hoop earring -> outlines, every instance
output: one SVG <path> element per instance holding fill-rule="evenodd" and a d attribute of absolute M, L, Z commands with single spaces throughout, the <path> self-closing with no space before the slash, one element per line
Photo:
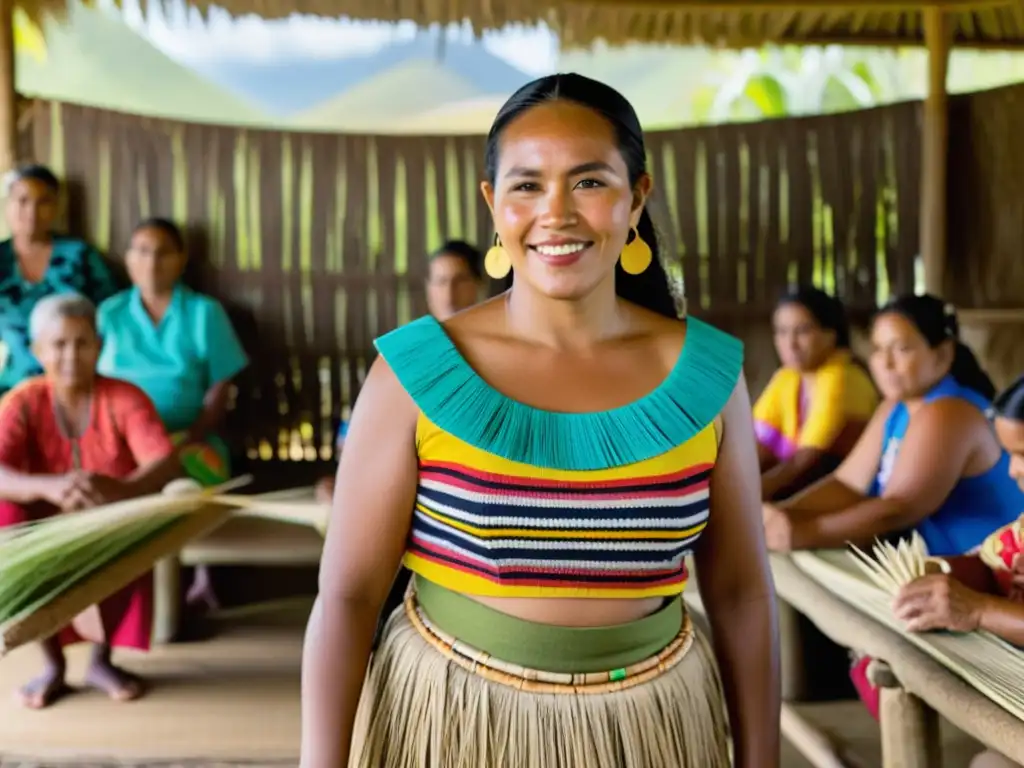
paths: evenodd
<path fill-rule="evenodd" d="M 501 244 L 498 235 L 495 233 L 494 244 L 487 252 L 484 261 L 485 272 L 494 280 L 500 280 L 506 277 L 511 269 L 511 260 L 506 250 Z"/>
<path fill-rule="evenodd" d="M 632 275 L 638 275 L 642 273 L 650 266 L 653 255 L 649 246 L 639 235 L 635 227 L 630 233 L 631 238 L 627 242 L 620 255 L 620 262 L 624 271 Z"/>

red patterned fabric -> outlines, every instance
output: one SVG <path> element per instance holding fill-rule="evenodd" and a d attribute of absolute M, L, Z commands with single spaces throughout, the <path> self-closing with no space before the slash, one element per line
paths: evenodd
<path fill-rule="evenodd" d="M 98 376 L 95 384 L 90 424 L 79 441 L 80 469 L 123 479 L 143 465 L 164 458 L 172 452 L 173 446 L 152 404 L 142 391 L 129 383 Z M 0 402 L 0 464 L 26 474 L 64 474 L 74 469 L 71 441 L 62 436 L 57 424 L 51 389 L 45 378 L 37 377 L 27 381 L 7 393 Z M 105 640 L 112 646 L 147 650 L 150 645 L 153 593 L 152 576 L 148 573 L 99 605 Z M 24 506 L 0 500 L 0 528 L 56 514 L 56 508 L 42 502 Z M 62 646 L 85 640 L 70 626 L 60 632 L 58 636 Z"/>

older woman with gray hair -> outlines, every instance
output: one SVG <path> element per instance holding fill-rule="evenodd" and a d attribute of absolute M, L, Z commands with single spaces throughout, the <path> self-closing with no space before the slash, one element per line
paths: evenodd
<path fill-rule="evenodd" d="M 37 302 L 50 295 L 68 292 L 80 293 L 97 304 L 115 293 L 118 288 L 105 261 L 93 246 L 80 239 L 53 233 L 59 211 L 61 185 L 54 173 L 44 165 L 24 165 L 5 175 L 2 184 L 6 199 L 5 216 L 12 237 L 0 243 L 0 395 L 26 378 L 41 373 L 40 363 L 31 352 L 28 327 L 30 315 Z"/>
<path fill-rule="evenodd" d="M 13 525 L 63 512 L 71 512 L 159 491 L 180 469 L 170 440 L 152 403 L 140 389 L 129 383 L 96 375 L 96 364 L 100 348 L 94 303 L 80 294 L 66 293 L 44 298 L 36 304 L 29 321 L 33 350 L 45 373 L 21 382 L 0 399 L 0 526 Z M 67 692 L 63 646 L 87 639 L 95 644 L 85 683 L 120 702 L 137 698 L 144 690 L 140 681 L 111 662 L 112 646 L 148 650 L 152 620 L 152 582 L 148 575 L 76 619 L 73 624 L 42 643 L 45 671 L 18 692 L 25 707 L 45 708 Z"/>

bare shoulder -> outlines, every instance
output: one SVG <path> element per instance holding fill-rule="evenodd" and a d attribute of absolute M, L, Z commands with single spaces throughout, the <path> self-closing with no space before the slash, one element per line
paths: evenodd
<path fill-rule="evenodd" d="M 406 423 L 414 425 L 418 414 L 418 408 L 410 395 L 405 389 L 383 355 L 379 355 L 371 366 L 359 394 L 355 410 L 373 413 L 376 419 L 383 419 L 396 426 Z M 353 420 L 357 417 L 354 413 Z"/>
<path fill-rule="evenodd" d="M 882 420 L 887 419 L 899 402 L 898 400 L 885 399 L 880 402 L 875 411 L 872 418 L 875 420 Z"/>
<path fill-rule="evenodd" d="M 958 397 L 943 397 L 921 406 L 919 410 L 912 415 L 912 422 L 924 424 L 937 429 L 949 429 L 964 432 L 976 430 L 988 430 L 988 422 L 985 416 L 976 406 L 965 400 Z"/>

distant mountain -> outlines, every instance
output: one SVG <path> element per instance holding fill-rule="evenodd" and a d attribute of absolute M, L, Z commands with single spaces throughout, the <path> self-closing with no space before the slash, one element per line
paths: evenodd
<path fill-rule="evenodd" d="M 111 13 L 70 2 L 67 20 L 61 23 L 49 18 L 45 24 L 46 60 L 42 62 L 27 54 L 19 54 L 16 61 L 17 91 L 27 95 L 165 118 L 229 124 L 258 125 L 266 123 L 266 118 L 259 109 L 172 60 Z"/>
<path fill-rule="evenodd" d="M 691 123 L 695 94 L 705 81 L 707 70 L 712 64 L 715 53 L 705 48 L 631 45 L 618 48 L 600 48 L 589 51 L 565 51 L 559 56 L 558 70 L 562 72 L 575 72 L 604 82 L 618 90 L 630 100 L 646 129 L 677 127 Z"/>
<path fill-rule="evenodd" d="M 419 62 L 430 67 L 440 66 L 467 82 L 478 93 L 510 93 L 529 80 L 529 76 L 490 52 L 480 44 L 447 42 L 440 50 L 435 36 L 424 34 L 412 40 L 398 42 L 368 56 L 331 59 L 298 58 L 277 60 L 271 63 L 257 63 L 239 60 L 216 60 L 197 62 L 194 67 L 212 81 L 258 104 L 268 112 L 278 116 L 287 116 L 307 111 L 328 100 L 395 68 L 405 69 Z"/>
<path fill-rule="evenodd" d="M 297 128 L 331 131 L 404 133 L 408 131 L 407 124 L 412 118 L 446 104 L 478 98 L 487 94 L 463 74 L 433 60 L 416 59 L 407 61 L 357 84 L 333 98 L 308 111 L 292 117 L 291 123 Z"/>

